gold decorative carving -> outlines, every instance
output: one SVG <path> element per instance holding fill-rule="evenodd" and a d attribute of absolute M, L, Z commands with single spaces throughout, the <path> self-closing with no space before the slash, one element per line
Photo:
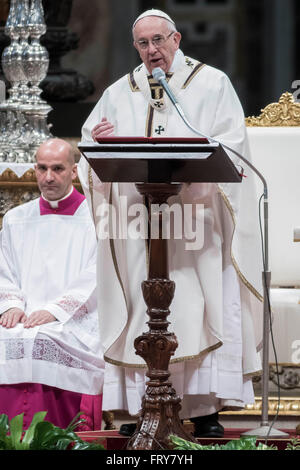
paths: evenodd
<path fill-rule="evenodd" d="M 246 126 L 251 127 L 272 127 L 279 126 L 283 127 L 294 126 L 300 126 L 300 103 L 295 102 L 292 94 L 288 92 L 282 94 L 280 98 L 278 103 L 271 103 L 261 110 L 261 114 L 257 117 L 253 116 L 245 119 Z"/>
<path fill-rule="evenodd" d="M 279 412 L 279 416 L 300 416 L 300 397 L 280 397 Z M 238 411 L 230 410 L 221 412 L 222 415 L 239 415 L 243 416 L 248 415 L 261 415 L 262 409 L 262 397 L 255 397 L 255 403 L 250 405 L 246 405 L 245 409 Z M 274 415 L 277 413 L 278 401 L 278 397 L 268 397 L 268 415 Z"/>
<path fill-rule="evenodd" d="M 34 169 L 30 169 L 26 171 L 27 172 L 22 175 L 22 177 L 18 177 L 16 173 L 10 169 L 6 169 L 0 176 L 0 187 L 6 186 L 4 187 L 6 187 L 18 185 L 19 186 L 30 186 L 36 188 L 37 186 L 35 173 Z"/>
<path fill-rule="evenodd" d="M 19 187 L 29 186 L 36 189 L 37 185 L 36 177 L 34 169 L 30 169 L 25 172 L 22 177 L 18 177 L 14 171 L 10 169 L 6 169 L 0 176 L 0 187 L 8 187 L 17 185 Z M 74 186 L 79 190 L 81 190 L 81 186 L 80 182 L 78 178 L 74 182 Z"/>
<path fill-rule="evenodd" d="M 38 188 L 34 169 L 31 168 L 24 173 L 20 178 L 12 170 L 8 168 L 0 176 L 0 230 L 2 226 L 2 219 L 6 212 L 12 208 L 36 198 L 40 196 L 40 192 Z M 78 191 L 82 192 L 81 184 L 78 178 L 74 181 L 74 185 Z"/>

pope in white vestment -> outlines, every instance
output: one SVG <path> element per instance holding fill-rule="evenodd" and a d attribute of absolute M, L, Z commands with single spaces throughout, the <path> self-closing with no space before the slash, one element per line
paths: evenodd
<path fill-rule="evenodd" d="M 39 384 L 61 390 L 60 397 L 63 391 L 74 392 L 68 395 L 70 400 L 77 395 L 86 395 L 100 398 L 102 392 L 104 363 L 100 344 L 96 294 L 96 233 L 85 198 L 72 185 L 67 194 L 58 200 L 48 200 L 44 196 L 14 208 L 4 215 L 0 241 L 0 322 L 0 412 L 6 411 L 5 393 L 14 389 L 13 384 Z M 8 327 L 7 313 L 15 309 L 26 314 L 12 327 Z M 28 325 L 32 312 L 43 312 L 51 318 L 47 322 L 39 321 Z M 43 397 L 38 392 L 31 397 L 33 406 L 40 400 L 44 407 Z M 65 149 L 60 140 L 55 139 L 45 144 L 53 152 L 57 142 Z M 54 179 L 47 184 L 50 189 L 57 184 Z M 27 386 L 26 403 L 30 400 Z M 53 165 L 53 172 L 58 164 L 56 159 Z M 64 403 L 59 413 L 64 414 L 64 407 Z"/>
<path fill-rule="evenodd" d="M 186 250 L 186 239 L 169 241 L 169 257 L 170 279 L 176 283 L 175 295 L 170 307 L 170 322 L 179 344 L 170 363 L 171 382 L 182 399 L 181 417 L 188 418 L 212 414 L 227 407 L 241 408 L 254 400 L 251 377 L 261 369 L 259 356 L 262 294 L 261 275 L 262 270 L 258 220 L 258 206 L 255 196 L 252 171 L 245 167 L 246 176 L 241 184 L 218 184 L 208 183 L 184 185 L 180 195 L 171 201 L 182 204 L 204 204 L 204 212 L 194 215 L 204 222 L 204 246 L 197 250 Z M 117 81 L 106 90 L 83 126 L 82 141 L 96 140 L 109 135 L 159 137 L 196 137 L 180 118 L 175 108 L 151 74 L 152 67 L 159 66 L 167 73 L 168 84 L 192 125 L 204 133 L 249 158 L 248 152 L 243 110 L 229 79 L 223 72 L 184 55 L 179 48 L 180 37 L 163 13 L 152 10 L 141 16 L 134 25 L 134 40 L 143 61 L 135 70 Z M 146 330 L 146 306 L 140 291 L 141 282 L 147 278 L 147 256 L 144 239 L 105 239 L 100 207 L 105 203 L 113 205 L 123 234 L 129 220 L 120 209 L 125 196 L 128 207 L 143 200 L 133 184 L 101 183 L 82 156 L 79 166 L 79 175 L 94 217 L 98 236 L 98 297 L 101 338 L 104 346 L 104 357 L 108 364 L 105 371 L 103 409 L 126 409 L 132 414 L 138 414 L 145 389 L 145 363 L 135 352 L 133 345 L 134 339 Z M 231 160 L 238 165 L 238 158 L 230 152 Z M 170 66 L 165 65 L 168 52 L 171 57 Z"/>

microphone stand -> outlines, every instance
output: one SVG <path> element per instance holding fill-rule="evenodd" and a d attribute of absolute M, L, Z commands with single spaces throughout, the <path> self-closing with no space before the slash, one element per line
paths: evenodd
<path fill-rule="evenodd" d="M 262 410 L 260 427 L 246 432 L 241 435 L 249 436 L 283 438 L 288 436 L 288 434 L 276 429 L 269 425 L 268 418 L 268 402 L 269 380 L 269 337 L 271 316 L 270 307 L 270 289 L 271 273 L 269 269 L 268 242 L 268 189 L 266 181 L 263 176 L 254 165 L 236 151 L 199 131 L 191 125 L 185 116 L 181 107 L 169 87 L 165 78 L 165 74 L 160 68 L 156 68 L 152 72 L 153 77 L 162 85 L 166 93 L 175 107 L 179 115 L 190 130 L 200 136 L 206 138 L 209 142 L 216 143 L 223 146 L 227 150 L 233 153 L 255 172 L 263 184 L 264 190 L 263 194 L 264 198 L 264 250 L 262 278 L 263 282 L 263 342 L 262 363 L 263 367 L 262 376 Z"/>

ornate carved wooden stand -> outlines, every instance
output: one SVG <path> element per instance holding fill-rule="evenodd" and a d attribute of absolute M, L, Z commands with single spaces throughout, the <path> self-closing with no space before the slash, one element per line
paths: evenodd
<path fill-rule="evenodd" d="M 141 415 L 138 421 L 136 432 L 129 441 L 127 449 L 139 450 L 164 449 L 172 447 L 168 436 L 174 434 L 188 440 L 193 440 L 192 436 L 184 430 L 178 415 L 181 408 L 180 399 L 176 394 L 169 379 L 170 373 L 168 369 L 170 359 L 178 345 L 175 334 L 168 331 L 168 324 L 167 317 L 170 313 L 169 307 L 173 299 L 175 288 L 175 283 L 169 279 L 168 260 L 168 240 L 161 237 L 162 231 L 162 211 L 154 215 L 159 217 L 159 239 L 150 239 L 149 264 L 148 279 L 142 283 L 142 292 L 148 308 L 146 313 L 150 316 L 149 331 L 136 338 L 135 343 L 136 353 L 144 359 L 148 366 L 147 377 L 149 377 L 145 394 L 142 401 Z M 167 203 L 168 197 L 176 195 L 180 192 L 182 184 L 154 184 L 146 183 L 144 184 L 136 184 L 137 190 L 144 196 L 148 197 L 150 204 L 160 204 Z M 151 210 L 149 210 L 150 227 L 151 225 Z"/>
<path fill-rule="evenodd" d="M 169 197 L 179 194 L 182 184 L 173 182 L 189 183 L 214 182 L 241 182 L 242 176 L 220 145 L 212 144 L 203 139 L 176 138 L 164 139 L 148 138 L 106 137 L 98 144 L 87 142 L 79 145 L 80 150 L 102 182 L 135 183 L 140 194 L 147 197 L 150 203 L 159 206 L 167 203 Z M 141 284 L 149 318 L 149 331 L 136 338 L 135 343 L 136 353 L 144 359 L 148 367 L 147 374 L 149 379 L 142 402 L 141 414 L 137 424 L 136 432 L 128 442 L 127 449 L 141 450 L 164 449 L 173 447 L 168 437 L 172 434 L 194 442 L 192 435 L 186 432 L 181 424 L 178 414 L 181 408 L 180 401 L 170 381 L 169 362 L 178 345 L 175 334 L 168 331 L 169 322 L 166 320 L 170 312 L 169 308 L 174 295 L 175 285 L 169 278 L 167 240 L 161 237 L 150 239 L 150 250 L 148 279 Z M 162 214 L 159 210 L 159 220 L 160 234 L 162 234 Z"/>

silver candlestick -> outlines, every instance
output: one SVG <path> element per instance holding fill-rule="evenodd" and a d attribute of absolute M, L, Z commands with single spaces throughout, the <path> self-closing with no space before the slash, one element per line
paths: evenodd
<path fill-rule="evenodd" d="M 9 89 L 9 97 L 6 102 L 0 104 L 1 128 L 8 137 L 0 139 L 0 161 L 35 162 L 35 152 L 39 145 L 51 136 L 47 119 L 48 115 L 52 108 L 40 97 L 41 92 L 40 83 L 46 77 L 49 65 L 49 58 L 47 50 L 40 43 L 40 38 L 46 31 L 42 0 L 11 0 L 10 9 L 4 32 L 12 39 L 10 45 L 4 49 L 2 56 L 2 65 L 5 76 L 11 85 Z"/>
<path fill-rule="evenodd" d="M 37 104 L 44 104 L 45 102 L 41 100 L 40 95 L 42 91 L 39 86 L 42 80 L 46 77 L 49 65 L 49 56 L 47 50 L 40 43 L 40 37 L 46 33 L 46 26 L 43 17 L 43 9 L 41 0 L 32 0 L 26 27 L 31 39 L 23 53 L 23 68 L 27 78 L 31 86 L 31 97 L 28 103 Z"/>
<path fill-rule="evenodd" d="M 21 52 L 19 42 L 19 34 L 17 30 L 17 13 L 20 14 L 20 10 L 16 0 L 12 0 L 10 11 L 5 29 L 5 33 L 12 39 L 10 45 L 5 48 L 2 55 L 2 66 L 5 76 L 12 86 L 9 90 L 9 98 L 8 102 L 13 103 L 18 102 L 18 97 L 19 91 L 18 89 L 20 82 L 19 78 L 23 73 L 21 61 Z"/>
<path fill-rule="evenodd" d="M 19 101 L 22 103 L 28 102 L 30 91 L 28 80 L 26 73 L 24 69 L 24 53 L 28 46 L 29 36 L 30 33 L 28 28 L 29 16 L 29 0 L 23 0 L 19 5 L 23 8 L 20 11 L 21 14 L 19 16 L 17 10 L 17 15 L 16 28 L 18 32 L 19 36 L 20 47 L 21 59 L 22 75 L 22 79 L 19 88 Z"/>
<path fill-rule="evenodd" d="M 52 108 L 43 100 L 40 96 L 42 90 L 39 86 L 43 79 L 46 77 L 49 65 L 49 56 L 47 50 L 40 43 L 40 38 L 46 31 L 46 26 L 44 20 L 44 14 L 41 0 L 32 0 L 28 18 L 27 28 L 31 40 L 28 44 L 23 53 L 23 68 L 28 81 L 30 84 L 30 95 L 28 101 L 22 107 L 23 111 L 32 130 L 31 137 L 31 152 L 34 154 L 39 145 L 52 135 L 47 124 L 47 117 Z"/>

